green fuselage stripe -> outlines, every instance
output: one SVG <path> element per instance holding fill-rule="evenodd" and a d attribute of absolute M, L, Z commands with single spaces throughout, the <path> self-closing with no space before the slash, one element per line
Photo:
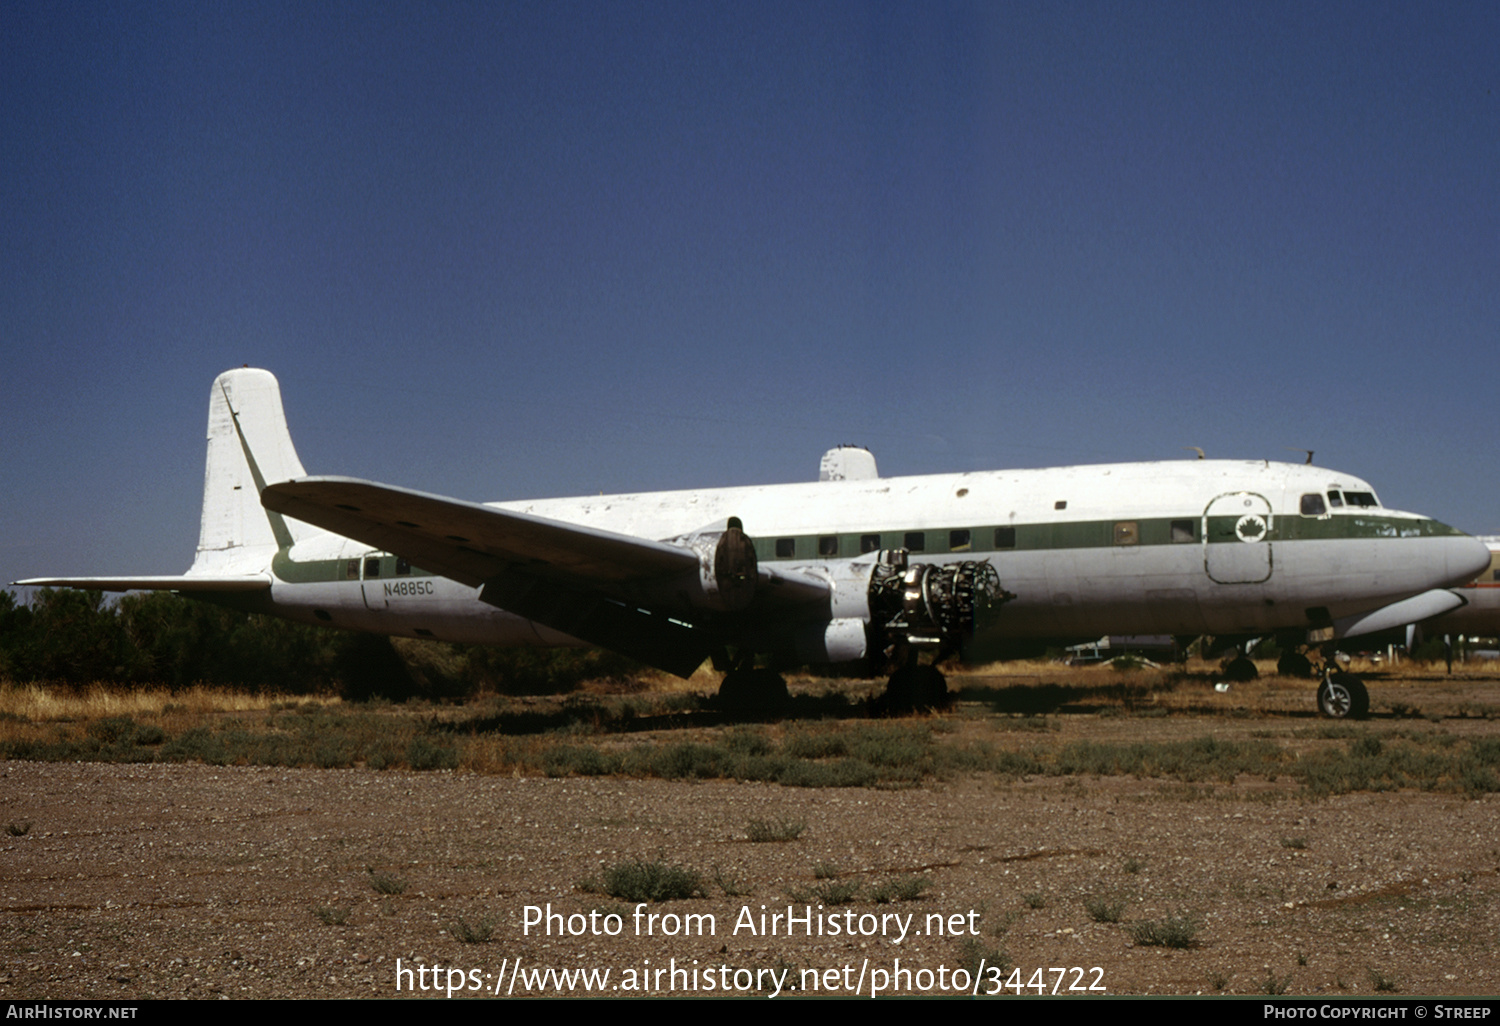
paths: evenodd
<path fill-rule="evenodd" d="M 1036 551 L 1112 547 L 1122 544 L 1118 538 L 1132 538 L 1135 546 L 1202 544 L 1203 516 L 1192 516 L 1128 520 L 1084 521 L 1014 525 L 1014 544 L 1008 545 L 997 539 L 998 525 L 959 525 L 914 531 L 880 531 L 878 546 L 866 540 L 877 532 L 756 538 L 754 542 L 758 559 L 769 562 L 794 560 L 799 562 L 856 557 L 874 548 L 906 548 L 909 534 L 923 535 L 921 553 L 942 555 L 966 552 Z M 1462 533 L 1436 521 L 1367 515 L 1351 516 L 1306 517 L 1274 516 L 1265 540 L 1272 543 L 1308 540 L 1452 536 Z M 1208 543 L 1227 543 L 1244 544 L 1236 532 L 1239 516 L 1216 516 L 1208 518 Z M 968 531 L 969 545 L 952 547 L 949 540 L 955 532 Z M 1134 531 L 1121 530 L 1123 525 L 1134 525 Z M 785 555 L 789 541 L 792 551 Z"/>
<path fill-rule="evenodd" d="M 1201 514 L 1180 517 L 1003 525 L 960 525 L 936 528 L 754 538 L 753 545 L 761 562 L 813 562 L 823 559 L 852 559 L 872 550 L 867 538 L 878 533 L 877 549 L 907 549 L 909 535 L 922 534 L 923 546 L 913 556 L 1103 548 L 1121 545 L 1120 538 L 1135 538 L 1129 544 L 1140 546 L 1202 544 L 1203 518 Z M 1265 540 L 1272 543 L 1318 540 L 1375 539 L 1458 536 L 1462 533 L 1437 521 L 1366 514 L 1316 517 L 1274 515 Z M 350 559 L 294 561 L 282 550 L 273 561 L 273 573 L 283 581 L 298 583 L 354 581 L 348 570 Z M 1208 542 L 1243 544 L 1236 532 L 1239 516 L 1216 516 L 1208 518 Z M 431 577 L 431 573 L 412 566 L 410 574 L 397 575 L 395 557 L 382 556 L 379 580 Z M 997 544 L 997 529 L 1013 528 L 1014 545 Z M 953 547 L 950 540 L 954 531 L 968 531 L 969 545 Z M 1121 525 L 1134 525 L 1133 533 Z"/>

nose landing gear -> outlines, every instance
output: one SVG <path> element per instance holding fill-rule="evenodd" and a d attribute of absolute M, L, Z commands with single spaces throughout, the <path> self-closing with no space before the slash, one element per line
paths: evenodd
<path fill-rule="evenodd" d="M 1326 671 L 1317 693 L 1317 702 L 1320 713 L 1331 718 L 1340 719 L 1365 719 L 1369 713 L 1369 696 L 1365 685 L 1356 675 L 1330 669 Z"/>

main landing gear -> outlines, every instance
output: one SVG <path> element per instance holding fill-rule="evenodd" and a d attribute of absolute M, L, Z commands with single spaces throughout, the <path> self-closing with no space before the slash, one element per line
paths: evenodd
<path fill-rule="evenodd" d="M 893 673 L 889 680 L 885 691 L 877 701 L 877 706 L 882 712 L 895 713 L 948 708 L 950 701 L 945 675 L 933 665 L 925 665 L 909 662 Z"/>
<path fill-rule="evenodd" d="M 754 652 L 744 655 L 726 671 L 718 690 L 718 702 L 721 710 L 739 713 L 774 713 L 786 707 L 790 702 L 789 690 L 784 678 L 774 669 L 753 667 Z M 716 658 L 716 668 L 723 669 L 723 664 Z"/>
<path fill-rule="evenodd" d="M 1314 667 L 1312 661 L 1303 653 L 1294 649 L 1285 649 L 1278 658 L 1277 669 L 1278 675 L 1288 677 L 1309 678 L 1314 675 Z"/>

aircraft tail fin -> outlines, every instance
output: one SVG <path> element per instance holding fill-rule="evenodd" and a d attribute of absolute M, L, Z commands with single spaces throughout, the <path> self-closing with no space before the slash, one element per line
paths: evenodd
<path fill-rule="evenodd" d="M 266 485 L 305 476 L 288 429 L 277 380 L 269 371 L 243 367 L 223 373 L 213 383 L 209 405 L 207 453 L 200 537 L 190 576 L 263 571 L 277 551 L 323 531 L 262 508 L 259 494 Z"/>

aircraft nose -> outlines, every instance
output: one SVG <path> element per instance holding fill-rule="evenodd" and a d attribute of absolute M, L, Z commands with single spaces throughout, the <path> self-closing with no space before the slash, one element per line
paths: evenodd
<path fill-rule="evenodd" d="M 1446 561 L 1451 577 L 1447 584 L 1452 585 L 1465 584 L 1473 580 L 1491 564 L 1491 554 L 1487 546 L 1477 539 L 1460 533 L 1455 533 L 1446 546 Z"/>

